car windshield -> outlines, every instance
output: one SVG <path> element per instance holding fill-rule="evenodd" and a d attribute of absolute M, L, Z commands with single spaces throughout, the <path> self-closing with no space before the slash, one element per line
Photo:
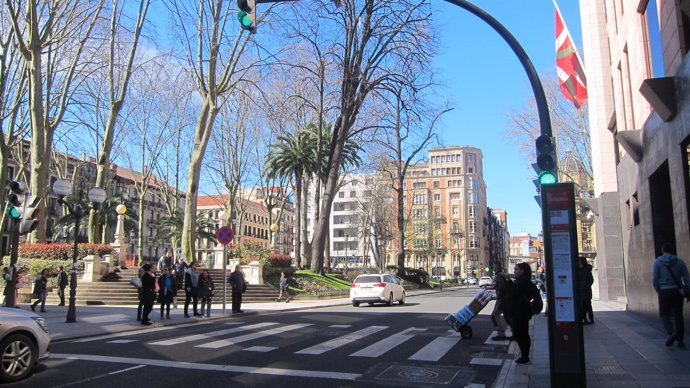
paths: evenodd
<path fill-rule="evenodd" d="M 377 283 L 381 282 L 381 278 L 378 276 L 361 276 L 355 279 L 355 283 Z"/>

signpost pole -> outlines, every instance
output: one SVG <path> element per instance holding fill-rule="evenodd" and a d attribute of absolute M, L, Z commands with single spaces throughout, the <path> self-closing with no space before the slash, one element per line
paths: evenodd
<path fill-rule="evenodd" d="M 223 245 L 223 293 L 222 314 L 224 315 L 226 314 L 226 310 L 227 290 L 227 245 Z"/>

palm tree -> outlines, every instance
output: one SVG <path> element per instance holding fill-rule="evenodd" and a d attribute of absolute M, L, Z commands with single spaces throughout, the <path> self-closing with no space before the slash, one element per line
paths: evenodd
<path fill-rule="evenodd" d="M 309 133 L 305 130 L 301 130 L 294 134 L 286 134 L 277 138 L 277 142 L 271 145 L 272 151 L 270 156 L 265 165 L 265 169 L 269 177 L 286 177 L 289 179 L 294 178 L 296 217 L 296 230 L 301 230 L 301 216 L 302 186 L 305 173 L 312 171 L 315 164 L 315 154 L 314 150 L 311 146 Z M 301 269 L 301 241 L 299 232 L 295 239 L 295 258 L 297 267 Z"/>
<path fill-rule="evenodd" d="M 320 182 L 326 181 L 329 169 L 330 145 L 333 139 L 332 123 L 327 123 L 320 133 L 315 125 L 308 125 L 310 139 L 314 152 L 318 154 L 316 158 L 318 164 L 314 166 L 312 171 L 317 177 Z M 361 159 L 359 153 L 361 146 L 351 137 L 346 140 L 341 156 L 340 165 L 341 172 L 350 167 L 359 167 L 361 163 Z M 324 256 L 322 254 L 312 261 L 311 269 L 316 273 L 324 274 Z M 318 187 L 315 192 L 316 214 L 314 219 L 319 219 L 320 191 Z"/>
<path fill-rule="evenodd" d="M 184 221 L 184 214 L 182 209 L 178 208 L 174 210 L 172 215 L 160 218 L 160 226 L 155 237 L 155 241 L 170 241 L 175 251 L 181 240 Z M 197 227 L 195 235 L 197 244 L 203 239 L 207 239 L 215 244 L 217 241 L 216 235 L 212 231 L 214 224 L 202 213 L 198 213 L 196 223 Z"/>

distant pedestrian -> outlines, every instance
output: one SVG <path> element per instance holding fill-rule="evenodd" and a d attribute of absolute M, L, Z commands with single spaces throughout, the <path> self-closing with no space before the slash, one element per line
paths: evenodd
<path fill-rule="evenodd" d="M 211 303 L 214 291 L 215 286 L 213 281 L 207 269 L 203 271 L 199 279 L 198 287 L 199 297 L 201 301 L 201 308 L 200 313 L 202 317 L 206 310 L 206 317 L 210 317 L 211 311 Z"/>
<path fill-rule="evenodd" d="M 137 321 L 141 321 L 142 319 L 142 315 L 144 304 L 143 291 L 143 287 L 138 287 L 137 290 L 137 295 L 139 302 L 137 308 Z M 142 279 L 145 272 L 143 266 L 139 268 L 137 276 L 140 280 Z"/>
<path fill-rule="evenodd" d="M 285 293 L 286 299 L 286 303 L 290 303 L 290 298 L 288 286 L 288 278 L 283 270 L 282 272 L 281 270 L 281 275 L 279 285 L 279 291 L 278 302 L 280 302 L 282 298 L 283 293 Z"/>
<path fill-rule="evenodd" d="M 665 342 L 665 346 L 671 346 L 675 340 L 679 348 L 685 348 L 684 339 L 683 296 L 680 292 L 683 286 L 690 287 L 690 276 L 686 264 L 679 258 L 673 254 L 674 250 L 672 244 L 668 242 L 664 242 L 661 247 L 662 255 L 656 258 L 653 267 L 653 286 L 658 294 L 659 315 L 667 333 L 667 338 Z"/>
<path fill-rule="evenodd" d="M 188 310 L 190 302 L 193 302 L 193 316 L 202 316 L 198 312 L 198 289 L 199 273 L 197 270 L 198 264 L 195 260 L 190 263 L 190 267 L 186 269 L 185 274 L 185 296 L 184 317 L 189 318 Z"/>
<path fill-rule="evenodd" d="M 237 264 L 234 271 L 229 275 L 229 282 L 231 287 L 232 299 L 232 313 L 241 313 L 245 312 L 241 309 L 242 298 L 242 294 L 246 291 L 247 285 L 245 280 L 244 275 L 239 264 Z"/>
<path fill-rule="evenodd" d="M 529 356 L 531 345 L 531 340 L 529 336 L 529 321 L 533 315 L 530 303 L 533 298 L 540 298 L 539 292 L 531 280 L 532 274 L 531 267 L 526 263 L 522 262 L 515 265 L 514 269 L 515 281 L 508 299 L 507 309 L 514 340 L 517 342 L 521 355 L 515 362 L 519 364 L 525 364 L 530 362 Z"/>
<path fill-rule="evenodd" d="M 157 263 L 157 268 L 159 273 L 162 273 L 164 268 L 166 268 L 170 269 L 174 266 L 174 261 L 171 250 L 166 250 L 165 254 L 159 258 L 158 265 Z"/>
<path fill-rule="evenodd" d="M 59 306 L 65 306 L 65 289 L 68 284 L 68 276 L 66 272 L 65 273 L 64 268 L 61 264 L 58 268 L 57 279 L 58 291 L 57 291 L 60 301 Z"/>
<path fill-rule="evenodd" d="M 3 267 L 3 272 L 2 277 L 5 283 L 5 285 L 3 293 L 3 299 L 2 306 L 6 307 L 10 307 L 11 306 L 6 306 L 7 300 L 7 296 L 9 292 L 9 286 L 11 279 L 11 275 L 10 275 L 8 267 Z"/>
<path fill-rule="evenodd" d="M 47 295 L 48 269 L 43 269 L 40 274 L 36 278 L 34 283 L 33 294 L 33 298 L 36 298 L 36 300 L 31 306 L 32 311 L 35 311 L 37 305 L 41 302 L 41 307 L 40 312 L 46 312 L 45 308 L 45 304 Z"/>
<path fill-rule="evenodd" d="M 509 323 L 506 319 L 505 308 L 508 302 L 508 297 L 513 285 L 511 280 L 503 272 L 497 271 L 494 277 L 494 284 L 496 295 L 496 299 L 493 310 L 491 314 L 491 319 L 497 334 L 496 336 L 492 337 L 492 340 L 503 340 L 512 339 L 512 337 L 507 337 L 505 333 Z"/>
<path fill-rule="evenodd" d="M 144 272 L 142 276 L 142 292 L 143 310 L 141 318 L 141 325 L 149 325 L 153 324 L 149 317 L 150 313 L 151 313 L 158 289 L 158 284 L 156 281 L 156 277 L 152 265 L 147 263 L 142 268 Z"/>
<path fill-rule="evenodd" d="M 188 267 L 187 263 L 185 261 L 183 257 L 178 257 L 174 267 L 174 271 L 176 279 L 178 290 L 181 290 L 184 286 L 184 282 L 185 272 Z"/>
<path fill-rule="evenodd" d="M 544 301 L 544 316 L 548 316 L 548 303 L 546 303 L 547 296 L 546 281 L 546 276 L 545 271 L 543 267 L 541 267 L 536 277 L 537 281 L 537 286 L 539 290 L 541 299 Z"/>
<path fill-rule="evenodd" d="M 170 319 L 170 306 L 177 293 L 177 289 L 175 279 L 170 272 L 170 268 L 164 267 L 163 272 L 158 279 L 159 290 L 158 293 L 158 300 L 160 304 L 160 319 L 163 320 L 165 312 L 165 318 Z"/>
<path fill-rule="evenodd" d="M 587 259 L 582 256 L 579 257 L 580 275 L 580 284 L 581 296 L 582 316 L 583 324 L 593 324 L 594 322 L 593 318 L 592 299 L 592 286 L 594 281 L 592 273 L 592 265 L 588 264 Z"/>

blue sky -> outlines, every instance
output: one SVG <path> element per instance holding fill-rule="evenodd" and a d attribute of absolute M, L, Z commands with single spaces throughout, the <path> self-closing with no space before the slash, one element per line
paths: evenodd
<path fill-rule="evenodd" d="M 520 109 L 534 96 L 525 71 L 510 47 L 490 26 L 471 13 L 449 3 L 439 1 L 440 15 L 435 15 L 443 25 L 440 47 L 441 52 L 436 61 L 435 66 L 445 85 L 443 98 L 449 98 L 456 109 L 445 115 L 439 133 L 443 145 L 467 145 L 481 148 L 484 158 L 484 177 L 487 187 L 488 207 L 505 209 L 508 213 L 508 226 L 510 233 L 528 232 L 535 235 L 541 232 L 541 212 L 535 200 L 534 172 L 528 163 L 519 155 L 515 146 L 504 134 L 508 128 L 508 112 Z M 555 9 L 552 0 L 474 0 L 473 3 L 491 15 L 510 31 L 526 52 L 540 76 L 555 77 Z M 558 4 L 566 24 L 581 55 L 582 45 L 578 0 L 559 0 Z"/>

